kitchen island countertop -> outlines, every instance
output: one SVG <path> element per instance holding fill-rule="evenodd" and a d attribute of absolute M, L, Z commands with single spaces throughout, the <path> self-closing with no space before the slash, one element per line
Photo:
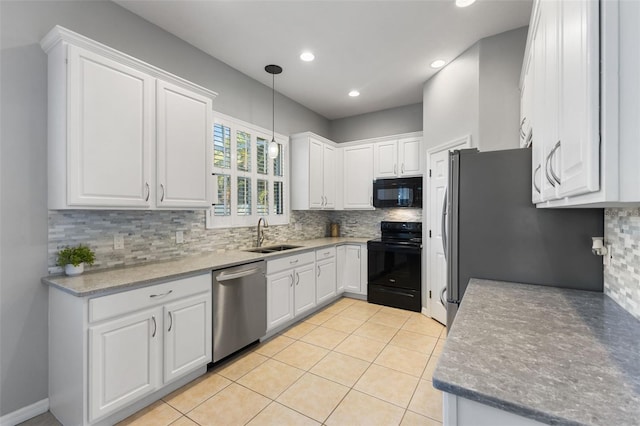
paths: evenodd
<path fill-rule="evenodd" d="M 545 423 L 575 425 L 640 425 L 640 321 L 602 293 L 475 279 L 471 279 L 433 376 L 434 388 Z"/>
<path fill-rule="evenodd" d="M 81 275 L 72 277 L 61 275 L 53 275 L 42 278 L 42 282 L 79 297 L 92 296 L 153 284 L 194 275 L 209 271 L 257 261 L 274 259 L 280 257 L 298 254 L 309 250 L 349 243 L 362 244 L 367 242 L 368 238 L 339 237 L 335 238 L 328 237 L 299 241 L 288 241 L 282 244 L 296 245 L 301 247 L 284 251 L 266 254 L 254 253 L 241 250 L 231 250 L 187 256 L 172 260 L 88 272 Z"/>

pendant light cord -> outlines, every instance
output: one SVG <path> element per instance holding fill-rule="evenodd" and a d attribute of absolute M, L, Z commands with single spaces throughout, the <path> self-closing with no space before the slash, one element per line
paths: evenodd
<path fill-rule="evenodd" d="M 275 142 L 275 74 L 272 74 L 272 141 Z"/>

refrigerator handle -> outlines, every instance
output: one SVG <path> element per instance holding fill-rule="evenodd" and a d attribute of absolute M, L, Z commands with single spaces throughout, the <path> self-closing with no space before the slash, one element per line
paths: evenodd
<path fill-rule="evenodd" d="M 441 224 L 441 228 L 442 242 L 444 254 L 445 262 L 447 259 L 447 242 L 446 227 L 447 205 L 447 187 L 445 190 L 442 211 Z"/>

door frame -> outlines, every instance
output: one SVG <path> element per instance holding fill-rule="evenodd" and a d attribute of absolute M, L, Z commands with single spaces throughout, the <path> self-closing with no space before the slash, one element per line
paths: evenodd
<path fill-rule="evenodd" d="M 455 148 L 473 148 L 472 142 L 471 133 L 461 137 L 439 145 L 426 149 L 426 162 L 423 177 L 423 191 L 427 195 L 422 199 L 427 201 L 423 207 L 422 222 L 428 226 L 423 226 L 423 241 L 427 242 L 424 246 L 422 263 L 424 266 L 422 269 L 423 292 L 426 303 L 423 303 L 422 314 L 427 316 L 432 317 L 432 306 L 431 304 L 432 298 L 429 297 L 429 293 L 432 289 L 428 278 L 429 276 L 430 244 L 428 234 L 429 230 L 428 213 L 430 211 L 432 200 L 432 196 L 430 187 L 431 179 L 429 175 L 431 157 L 445 150 L 449 151 Z"/>

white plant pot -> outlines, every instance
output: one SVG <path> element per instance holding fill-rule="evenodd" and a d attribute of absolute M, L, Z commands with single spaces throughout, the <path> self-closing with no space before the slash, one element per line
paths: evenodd
<path fill-rule="evenodd" d="M 82 274 L 84 271 L 84 263 L 80 263 L 77 267 L 72 264 L 66 264 L 65 267 L 65 274 L 68 276 L 74 276 Z"/>

